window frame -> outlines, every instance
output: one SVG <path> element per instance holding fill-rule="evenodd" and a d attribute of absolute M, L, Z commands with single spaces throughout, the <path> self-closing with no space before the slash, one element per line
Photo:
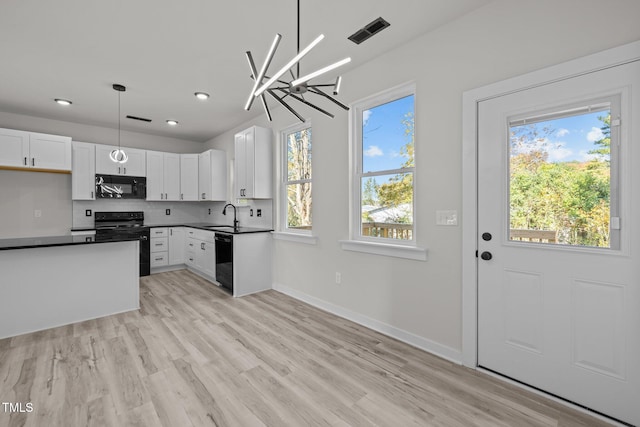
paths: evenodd
<path fill-rule="evenodd" d="M 312 124 L 309 119 L 305 122 L 300 122 L 282 129 L 280 133 L 280 145 L 281 151 L 280 156 L 281 166 L 280 171 L 281 175 L 280 184 L 280 204 L 279 233 L 303 236 L 313 236 L 313 213 L 312 217 L 311 229 L 307 230 L 301 229 L 293 229 L 288 227 L 288 201 L 287 190 L 289 185 L 294 185 L 303 183 L 307 183 L 311 184 L 312 212 L 313 212 L 313 154 L 311 159 L 312 167 L 312 172 L 311 179 L 307 179 L 291 181 L 288 180 L 288 135 L 301 131 L 305 129 L 312 129 Z M 312 136 L 311 144 L 313 148 L 313 131 Z"/>
<path fill-rule="evenodd" d="M 350 243 L 364 243 L 376 245 L 379 249 L 380 245 L 390 247 L 417 247 L 416 205 L 417 161 L 417 135 L 415 127 L 417 97 L 416 86 L 413 81 L 378 93 L 356 102 L 351 107 L 349 122 L 351 139 L 350 144 L 352 160 L 351 183 L 351 194 Z M 413 95 L 414 99 L 414 167 L 370 172 L 363 172 L 363 159 L 362 118 L 363 112 L 381 105 L 392 102 Z M 412 239 L 408 240 L 366 236 L 362 235 L 362 215 L 361 211 L 362 191 L 362 178 L 402 173 L 413 173 L 412 212 L 413 216 L 412 231 Z M 343 245 L 343 248 L 350 250 L 357 250 L 353 244 Z"/>

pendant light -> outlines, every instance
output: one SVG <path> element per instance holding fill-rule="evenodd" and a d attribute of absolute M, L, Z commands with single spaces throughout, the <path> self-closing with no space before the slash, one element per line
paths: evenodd
<path fill-rule="evenodd" d="M 112 88 L 118 92 L 118 149 L 112 150 L 110 154 L 110 158 L 113 162 L 120 163 L 125 163 L 128 161 L 128 157 L 126 153 L 122 150 L 121 145 L 121 112 L 120 114 L 121 102 L 120 97 L 122 92 L 126 91 L 126 87 L 122 85 L 118 84 L 113 84 Z"/>
<path fill-rule="evenodd" d="M 312 94 L 325 98 L 342 108 L 348 110 L 347 106 L 336 100 L 333 96 L 338 95 L 341 82 L 341 77 L 336 78 L 335 83 L 310 84 L 309 81 L 350 62 L 352 58 L 348 57 L 303 76 L 300 75 L 300 61 L 305 56 L 319 43 L 323 40 L 325 35 L 321 34 L 302 50 L 300 50 L 300 0 L 297 0 L 297 54 L 284 66 L 270 77 L 266 77 L 267 70 L 274 56 L 282 37 L 280 33 L 276 35 L 268 52 L 265 61 L 259 71 L 254 61 L 250 51 L 245 52 L 254 83 L 244 108 L 249 111 L 256 97 L 260 99 L 269 122 L 272 118 L 266 100 L 265 94 L 269 95 L 276 101 L 303 122 L 306 120 L 292 108 L 285 100 L 289 98 L 298 101 L 332 118 L 334 115 L 306 100 L 304 94 Z M 323 88 L 332 88 L 332 96 L 325 92 Z M 286 80 L 286 75 L 289 71 L 291 77 L 291 81 Z M 296 73 L 291 69 L 296 68 Z"/>

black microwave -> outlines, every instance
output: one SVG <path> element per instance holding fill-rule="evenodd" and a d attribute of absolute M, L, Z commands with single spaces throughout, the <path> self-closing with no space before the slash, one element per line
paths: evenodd
<path fill-rule="evenodd" d="M 114 175 L 108 175 L 96 174 L 96 181 L 95 190 L 96 198 L 131 199 L 146 199 L 146 177 L 141 177 Z"/>

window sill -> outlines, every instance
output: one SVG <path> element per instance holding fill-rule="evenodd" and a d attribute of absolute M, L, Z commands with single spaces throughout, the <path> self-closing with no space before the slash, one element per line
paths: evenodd
<path fill-rule="evenodd" d="M 407 259 L 423 261 L 427 261 L 427 249 L 413 246 L 396 245 L 387 243 L 367 242 L 352 240 L 341 240 L 340 243 L 343 250 L 353 251 L 378 255 L 388 256 Z"/>
<path fill-rule="evenodd" d="M 279 240 L 294 242 L 312 245 L 316 245 L 318 240 L 317 236 L 315 236 L 308 234 L 302 234 L 282 232 L 271 232 L 274 239 Z"/>

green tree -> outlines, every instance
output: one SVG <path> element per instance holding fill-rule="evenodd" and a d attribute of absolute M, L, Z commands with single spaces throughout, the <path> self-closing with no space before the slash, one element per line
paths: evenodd
<path fill-rule="evenodd" d="M 600 159 L 608 162 L 610 161 L 611 145 L 611 131 L 610 127 L 611 117 L 610 113 L 606 116 L 599 116 L 598 119 L 603 122 L 603 126 L 601 128 L 604 137 L 594 142 L 597 148 L 589 151 L 589 154 L 593 154 L 599 156 Z"/>

